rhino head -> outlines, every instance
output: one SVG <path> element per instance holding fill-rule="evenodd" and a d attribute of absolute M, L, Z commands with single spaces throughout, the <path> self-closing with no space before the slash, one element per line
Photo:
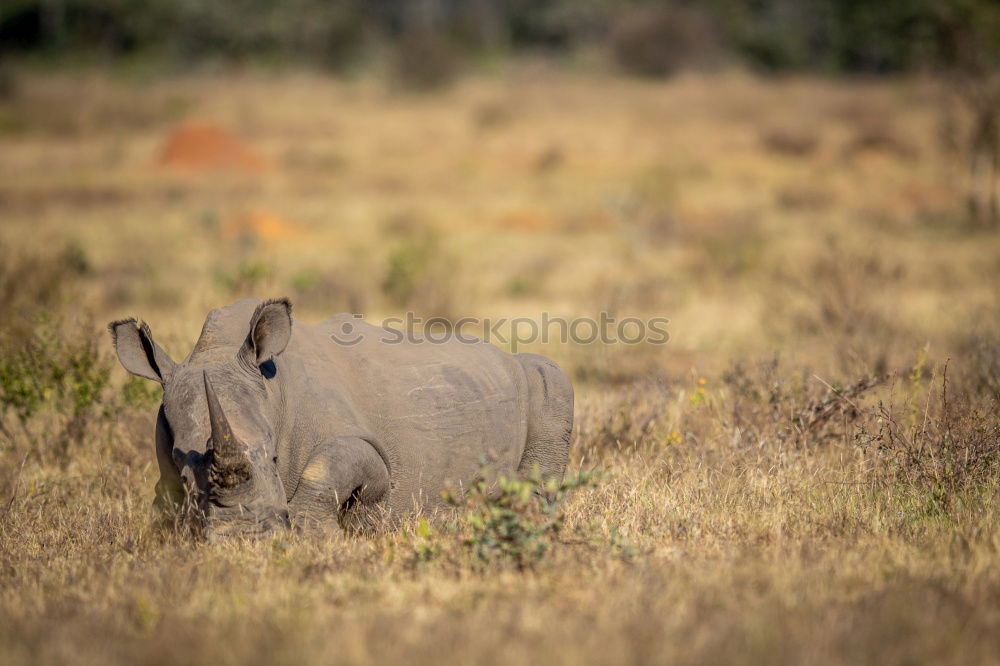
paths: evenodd
<path fill-rule="evenodd" d="M 195 349 L 183 363 L 177 363 L 154 341 L 149 326 L 132 318 L 114 322 L 109 326 L 119 360 L 129 373 L 161 383 L 163 396 L 157 428 L 157 453 L 161 474 L 158 492 L 158 503 L 184 502 L 194 510 L 209 539 L 233 536 L 258 536 L 289 525 L 287 498 L 278 468 L 276 433 L 280 429 L 285 397 L 275 361 L 291 339 L 291 303 L 283 299 L 261 302 L 244 301 L 209 316 Z"/>

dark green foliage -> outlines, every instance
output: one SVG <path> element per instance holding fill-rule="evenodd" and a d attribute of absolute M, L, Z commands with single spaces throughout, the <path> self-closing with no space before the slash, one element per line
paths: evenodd
<path fill-rule="evenodd" d="M 751 64 L 768 69 L 885 72 L 970 61 L 970 50 L 979 62 L 995 61 L 1000 40 L 1000 6 L 993 0 L 712 0 L 697 3 L 683 0 L 499 0 L 415 2 L 400 0 L 292 0 L 278 4 L 259 0 L 12 0 L 0 5 L 0 50 L 65 55 L 83 52 L 109 57 L 151 52 L 184 63 L 208 57 L 291 59 L 339 69 L 363 57 L 372 42 L 391 43 L 397 75 L 413 86 L 436 86 L 449 81 L 463 55 L 500 50 L 566 52 L 583 45 L 605 42 L 624 66 L 635 73 L 661 75 L 700 59 L 718 45 L 702 27 L 716 25 L 720 43 Z"/>
<path fill-rule="evenodd" d="M 864 0 L 762 0 L 755 2 L 732 0 L 713 0 L 708 6 L 724 28 L 727 43 L 746 60 L 766 69 L 792 69 L 880 73 L 906 70 L 918 67 L 955 64 L 956 42 L 967 46 L 977 42 L 990 44 L 995 53 L 1000 43 L 1000 36 L 991 27 L 1000 15 L 1000 6 L 989 0 L 887 0 L 883 2 Z"/>
<path fill-rule="evenodd" d="M 198 2 L 189 0 L 170 4 L 171 19 L 178 29 L 172 45 L 184 59 L 216 54 L 240 58 L 255 56 L 281 56 L 310 60 L 325 66 L 339 68 L 350 63 L 362 46 L 363 33 L 359 2 L 317 2 L 313 0 L 293 0 L 289 2 L 275 3 L 258 0 L 227 0 L 223 2 Z"/>
<path fill-rule="evenodd" d="M 0 7 L 0 50 L 19 51 L 38 51 L 56 54 L 80 51 L 98 52 L 106 56 L 121 56 L 143 51 L 165 53 L 183 62 L 212 55 L 236 58 L 282 56 L 309 60 L 321 65 L 337 68 L 350 63 L 360 49 L 364 38 L 362 3 L 349 0 L 326 2 L 318 0 L 292 0 L 278 4 L 259 0 L 222 0 L 215 2 L 200 2 L 195 0 L 15 0 Z"/>

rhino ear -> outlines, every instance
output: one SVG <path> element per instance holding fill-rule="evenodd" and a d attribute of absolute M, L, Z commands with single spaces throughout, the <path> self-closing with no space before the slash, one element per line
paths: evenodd
<path fill-rule="evenodd" d="M 132 374 L 165 384 L 173 373 L 177 365 L 164 350 L 155 343 L 149 328 L 144 322 L 139 322 L 133 318 L 113 322 L 108 326 L 118 357 L 123 367 Z"/>
<path fill-rule="evenodd" d="M 285 349 L 290 339 L 292 323 L 290 301 L 286 298 L 265 301 L 257 308 L 251 319 L 250 330 L 245 347 L 250 359 L 254 360 L 257 367 L 271 360 Z"/>

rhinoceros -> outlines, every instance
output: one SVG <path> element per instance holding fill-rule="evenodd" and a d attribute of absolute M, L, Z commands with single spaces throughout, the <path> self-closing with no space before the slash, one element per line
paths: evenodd
<path fill-rule="evenodd" d="M 460 335 L 432 339 L 366 323 L 350 314 L 338 314 L 312 326 L 292 318 L 288 299 L 247 300 L 209 312 L 195 347 L 183 363 L 176 363 L 154 340 L 148 325 L 133 318 L 115 321 L 109 327 L 118 357 L 127 372 L 161 383 L 163 395 L 156 422 L 155 443 L 160 475 L 156 488 L 156 505 L 194 507 L 207 537 L 260 536 L 285 527 L 309 527 L 334 532 L 376 524 L 393 524 L 414 512 L 439 508 L 445 491 L 456 491 L 479 474 L 485 459 L 494 473 L 513 475 L 537 471 L 545 478 L 561 478 L 566 468 L 573 417 L 573 389 L 566 375 L 550 360 L 534 354 L 510 354 L 491 344 Z"/>

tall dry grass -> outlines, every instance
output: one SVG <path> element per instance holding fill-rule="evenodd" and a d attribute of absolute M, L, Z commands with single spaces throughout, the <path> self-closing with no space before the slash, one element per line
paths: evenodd
<path fill-rule="evenodd" d="M 561 663 L 993 663 L 1000 649 L 997 486 L 1000 413 L 996 276 L 1000 239 L 963 223 L 961 184 L 948 181 L 952 159 L 935 144 L 936 101 L 926 82 L 759 81 L 735 74 L 680 78 L 668 84 L 589 79 L 526 67 L 503 79 L 469 80 L 435 96 L 413 96 L 368 80 L 337 83 L 300 74 L 151 82 L 151 95 L 108 81 L 90 88 L 60 78 L 22 76 L 13 112 L 24 120 L 0 135 L 0 338 L 0 400 L 0 660 L 4 663 L 407 663 L 545 661 Z M 666 346 L 535 345 L 564 365 L 576 381 L 578 400 L 571 470 L 600 470 L 595 485 L 572 490 L 552 511 L 513 496 L 501 507 L 484 498 L 450 512 L 413 518 L 404 528 L 329 541 L 289 534 L 264 542 L 211 545 L 149 509 L 156 475 L 151 436 L 158 393 L 116 367 L 101 323 L 127 314 L 141 314 L 174 357 L 184 357 L 208 309 L 241 296 L 293 294 L 305 320 L 356 308 L 375 319 L 412 307 L 419 314 L 510 316 L 539 314 L 668 316 L 671 339 Z M 173 117 L 156 100 L 178 99 L 252 143 L 276 165 L 268 171 L 236 174 L 162 171 L 154 161 Z M 90 110 L 140 97 L 151 111 L 128 121 L 91 124 Z M 882 141 L 857 142 L 863 119 L 886 113 L 903 153 Z M 31 105 L 67 90 L 82 98 L 80 119 L 65 105 L 33 120 Z M 512 552 L 482 547 L 508 528 L 520 530 Z M 252 210 L 274 222 L 238 226 Z"/>

